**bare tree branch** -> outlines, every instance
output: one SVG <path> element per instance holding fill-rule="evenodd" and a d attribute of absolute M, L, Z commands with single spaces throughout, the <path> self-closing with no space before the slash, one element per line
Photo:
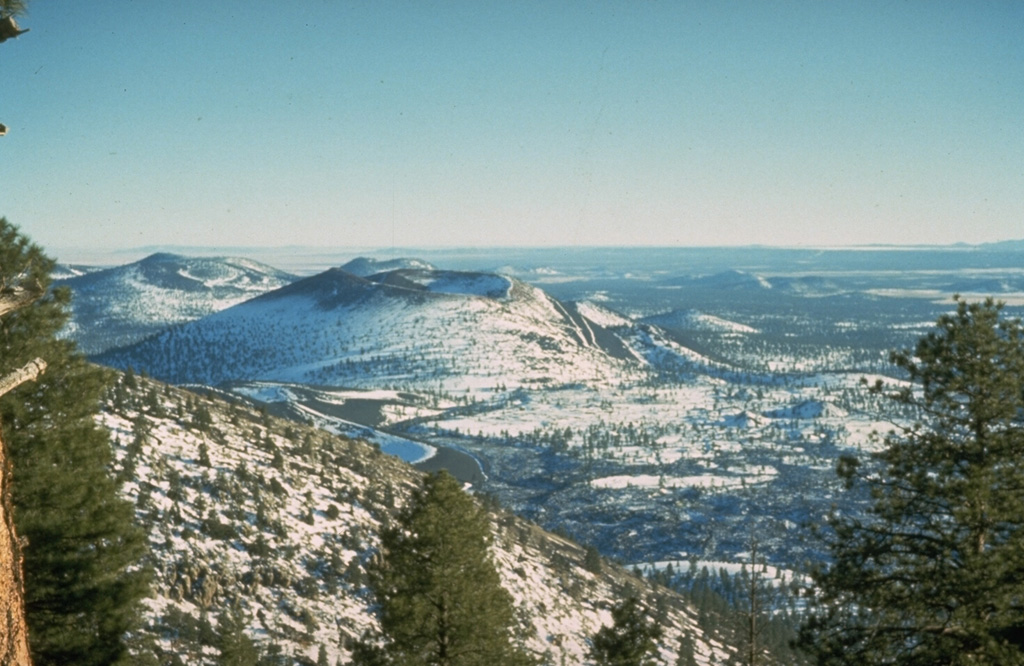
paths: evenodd
<path fill-rule="evenodd" d="M 23 367 L 8 374 L 0 379 L 0 396 L 4 395 L 27 381 L 34 381 L 44 372 L 47 366 L 46 362 L 42 358 L 37 358 L 23 366 Z"/>

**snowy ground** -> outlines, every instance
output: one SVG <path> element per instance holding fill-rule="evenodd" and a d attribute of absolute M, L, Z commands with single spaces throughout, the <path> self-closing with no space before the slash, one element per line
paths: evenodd
<path fill-rule="evenodd" d="M 164 386 L 151 394 L 145 383 L 118 406 L 110 405 L 99 419 L 115 441 L 116 472 L 126 479 L 122 492 L 135 506 L 139 522 L 147 530 L 154 573 L 153 596 L 145 602 L 146 630 L 166 656 L 175 653 L 187 663 L 213 664 L 218 651 L 200 639 L 204 630 L 216 632 L 220 613 L 233 606 L 242 609 L 249 635 L 265 647 L 273 643 L 286 655 L 314 661 L 322 645 L 330 664 L 347 659 L 348 642 L 376 623 L 363 581 L 366 562 L 373 556 L 382 519 L 405 501 L 417 477 L 411 468 L 369 446 L 223 403 L 207 403 L 213 422 L 209 429 L 198 429 L 190 422 L 199 398 Z M 599 576 L 583 569 L 583 548 L 504 513 L 495 517 L 495 560 L 504 584 L 513 596 L 527 647 L 549 664 L 586 664 L 587 637 L 610 620 L 609 608 L 630 589 L 642 593 L 653 608 L 652 591 L 623 571 L 609 568 Z M 724 660 L 732 651 L 716 636 L 695 625 L 695 613 L 674 595 L 665 621 L 666 637 L 660 649 L 664 664 L 675 663 L 675 650 L 683 632 L 695 639 L 700 665 Z M 147 395 L 158 396 L 156 406 Z"/>

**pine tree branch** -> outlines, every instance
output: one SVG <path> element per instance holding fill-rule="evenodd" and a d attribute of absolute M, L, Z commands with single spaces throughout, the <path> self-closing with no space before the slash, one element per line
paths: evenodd
<path fill-rule="evenodd" d="M 42 296 L 43 290 L 38 284 L 34 285 L 30 288 L 20 284 L 12 287 L 3 287 L 0 291 L 0 316 L 21 308 L 30 304 Z"/>
<path fill-rule="evenodd" d="M 47 366 L 46 362 L 42 358 L 37 358 L 26 364 L 21 368 L 10 373 L 0 379 L 0 396 L 2 396 L 26 382 L 31 381 L 35 381 L 45 370 Z"/>

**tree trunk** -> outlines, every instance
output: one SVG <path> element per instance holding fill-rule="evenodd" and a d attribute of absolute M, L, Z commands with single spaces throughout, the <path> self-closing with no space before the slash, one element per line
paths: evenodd
<path fill-rule="evenodd" d="M 28 648 L 26 622 L 25 618 L 21 551 L 13 520 L 10 487 L 10 463 L 6 455 L 6 445 L 0 440 L 0 664 L 15 666 L 32 666 Z"/>
<path fill-rule="evenodd" d="M 10 483 L 11 464 L 7 456 L 6 445 L 0 439 L 0 664 L 7 666 L 31 666 L 31 659 L 29 654 L 24 606 L 23 569 L 20 544 L 14 525 Z M 22 383 L 34 380 L 45 370 L 46 364 L 40 359 L 36 359 L 18 370 L 0 379 L 0 395 L 5 394 Z"/>

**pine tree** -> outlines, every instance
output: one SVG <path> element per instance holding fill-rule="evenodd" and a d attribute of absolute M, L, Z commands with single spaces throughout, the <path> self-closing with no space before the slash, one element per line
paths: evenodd
<path fill-rule="evenodd" d="M 218 620 L 216 644 L 220 652 L 217 662 L 218 666 L 253 666 L 258 663 L 260 656 L 259 650 L 254 642 L 245 632 L 248 619 L 239 605 L 235 604 L 220 615 Z"/>
<path fill-rule="evenodd" d="M 1001 317 L 1001 303 L 969 304 L 958 298 L 956 312 L 939 318 L 937 329 L 920 340 L 914 350 L 892 354 L 892 361 L 906 372 L 911 385 L 893 390 L 878 384 L 872 390 L 888 394 L 899 407 L 920 413 L 920 422 L 890 432 L 870 466 L 848 457 L 840 461 L 839 471 L 850 490 L 866 489 L 871 493 L 868 515 L 835 514 L 830 521 L 831 562 L 815 573 L 813 614 L 801 629 L 800 644 L 811 651 L 819 664 L 966 665 L 1024 665 L 1024 392 L 1024 333 L 1020 320 Z"/>
<path fill-rule="evenodd" d="M 603 562 L 599 552 L 595 546 L 587 546 L 585 551 L 584 562 L 584 568 L 589 572 L 597 574 L 601 573 L 603 569 Z"/>
<path fill-rule="evenodd" d="M 94 421 L 109 374 L 85 361 L 69 342 L 56 338 L 67 318 L 68 292 L 57 288 L 31 305 L 10 314 L 0 321 L 0 358 L 4 367 L 17 367 L 38 356 L 48 363 L 47 372 L 36 382 L 0 399 L 0 416 L 12 466 L 13 499 L 17 531 L 25 539 L 24 560 L 26 614 L 33 660 L 37 666 L 129 663 L 125 637 L 137 624 L 138 601 L 146 594 L 146 576 L 138 566 L 145 549 L 144 534 L 133 525 L 134 507 L 119 497 L 111 471 L 112 451 L 108 436 Z M 34 283 L 47 290 L 54 262 L 4 219 L 0 219 L 0 284 Z"/>
<path fill-rule="evenodd" d="M 652 666 L 656 663 L 653 654 L 663 633 L 660 626 L 650 621 L 644 614 L 636 597 L 630 596 L 612 608 L 613 626 L 603 626 L 593 637 L 590 653 L 597 666 Z"/>
<path fill-rule="evenodd" d="M 399 514 L 397 525 L 384 531 L 381 537 L 382 561 L 371 569 L 371 584 L 380 606 L 380 622 L 384 637 L 384 652 L 365 646 L 356 652 L 371 663 L 379 663 L 382 656 L 391 664 L 446 666 L 483 666 L 529 664 L 531 659 L 513 645 L 512 630 L 514 619 L 511 596 L 503 589 L 490 554 L 491 528 L 488 515 L 472 498 L 463 492 L 454 478 L 444 471 L 425 479 L 424 486 Z"/>
<path fill-rule="evenodd" d="M 696 659 L 696 647 L 693 638 L 687 634 L 683 634 L 680 638 L 677 650 L 677 657 L 675 666 L 698 666 Z"/>

